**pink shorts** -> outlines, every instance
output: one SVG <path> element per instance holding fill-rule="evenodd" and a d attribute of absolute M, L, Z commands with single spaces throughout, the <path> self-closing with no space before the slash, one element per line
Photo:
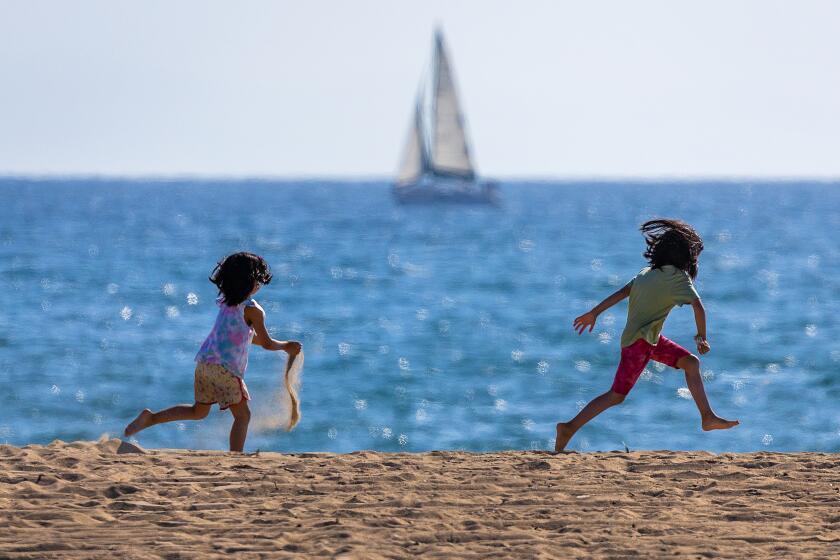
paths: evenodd
<path fill-rule="evenodd" d="M 677 363 L 681 358 L 691 355 L 689 351 L 661 335 L 655 347 L 643 339 L 639 339 L 630 345 L 621 349 L 621 357 L 611 390 L 626 396 L 635 384 L 647 364 L 651 359 L 677 369 Z"/>

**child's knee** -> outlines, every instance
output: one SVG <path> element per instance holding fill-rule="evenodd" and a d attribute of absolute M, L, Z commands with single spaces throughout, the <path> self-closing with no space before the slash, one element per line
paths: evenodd
<path fill-rule="evenodd" d="M 700 365 L 700 361 L 698 357 L 693 354 L 688 355 L 683 357 L 678 361 L 677 366 L 679 368 L 687 371 L 692 370 L 699 369 Z"/>
<path fill-rule="evenodd" d="M 609 396 L 611 404 L 616 405 L 620 404 L 626 399 L 626 395 L 612 391 L 610 391 Z"/>
<path fill-rule="evenodd" d="M 193 405 L 193 411 L 195 419 L 202 419 L 206 417 L 209 413 L 211 407 L 208 405 L 197 403 Z"/>
<path fill-rule="evenodd" d="M 242 405 L 236 407 L 232 407 L 232 410 L 235 420 L 244 423 L 248 423 L 251 417 L 251 413 L 249 408 L 246 403 Z"/>

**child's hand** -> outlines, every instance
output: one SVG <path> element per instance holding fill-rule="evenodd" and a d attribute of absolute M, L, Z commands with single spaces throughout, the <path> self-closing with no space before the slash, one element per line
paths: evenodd
<path fill-rule="evenodd" d="M 299 342 L 295 341 L 287 341 L 284 346 L 283 350 L 287 352 L 291 356 L 295 356 L 301 352 L 302 346 Z"/>
<path fill-rule="evenodd" d="M 696 345 L 697 343 L 697 349 L 700 354 L 705 354 L 709 352 L 710 350 L 710 346 L 708 342 L 704 339 L 702 340 L 697 340 Z"/>
<path fill-rule="evenodd" d="M 589 332 L 592 332 L 596 322 L 597 316 L 591 311 L 580 316 L 575 319 L 573 324 L 575 329 L 579 335 L 585 330 L 588 325 L 589 328 Z"/>

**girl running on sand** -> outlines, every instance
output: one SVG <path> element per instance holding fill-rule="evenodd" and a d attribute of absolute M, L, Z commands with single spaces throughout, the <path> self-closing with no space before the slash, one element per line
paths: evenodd
<path fill-rule="evenodd" d="M 243 379 L 247 364 L 250 343 L 257 344 L 268 350 L 282 350 L 295 357 L 301 350 L 300 342 L 293 341 L 278 341 L 271 338 L 265 326 L 265 312 L 252 297 L 262 286 L 270 283 L 272 277 L 268 264 L 259 256 L 244 251 L 227 257 L 215 267 L 210 279 L 218 288 L 220 297 L 216 300 L 220 308 L 213 328 L 197 353 L 194 386 L 195 403 L 191 405 L 177 405 L 155 413 L 148 409 L 143 410 L 124 430 L 125 437 L 157 424 L 183 420 L 200 420 L 207 416 L 213 404 L 217 403 L 222 411 L 230 407 L 234 419 L 230 434 L 230 450 L 242 452 L 251 415 L 247 401 L 251 399 Z"/>
<path fill-rule="evenodd" d="M 706 396 L 701 376 L 699 359 L 684 348 L 660 334 L 669 312 L 676 305 L 692 304 L 698 333 L 694 338 L 699 354 L 710 352 L 710 346 L 706 339 L 706 325 L 704 308 L 692 282 L 698 271 L 697 259 L 703 248 L 702 240 L 692 227 L 682 221 L 669 219 L 647 221 L 640 227 L 648 246 L 644 256 L 650 264 L 625 286 L 605 299 L 590 311 L 576 318 L 573 324 L 579 335 L 588 327 L 592 331 L 598 317 L 602 312 L 629 296 L 629 303 L 627 320 L 621 339 L 621 356 L 613 384 L 610 390 L 592 400 L 569 422 L 557 424 L 555 451 L 562 451 L 576 432 L 584 425 L 605 410 L 623 402 L 650 359 L 684 371 L 689 390 L 700 412 L 702 429 L 706 431 L 732 428 L 740 422 L 722 419 L 713 412 Z"/>

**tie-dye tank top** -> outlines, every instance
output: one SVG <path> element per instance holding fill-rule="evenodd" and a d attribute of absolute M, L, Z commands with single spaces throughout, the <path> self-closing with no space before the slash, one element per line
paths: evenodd
<path fill-rule="evenodd" d="M 220 308 L 213 329 L 203 343 L 195 358 L 196 362 L 219 364 L 223 366 L 239 377 L 243 377 L 247 366 L 249 349 L 255 332 L 246 322 L 244 318 L 244 308 L 257 305 L 255 301 L 250 298 L 241 304 L 234 306 L 225 305 L 223 298 L 219 297 L 216 301 Z"/>

